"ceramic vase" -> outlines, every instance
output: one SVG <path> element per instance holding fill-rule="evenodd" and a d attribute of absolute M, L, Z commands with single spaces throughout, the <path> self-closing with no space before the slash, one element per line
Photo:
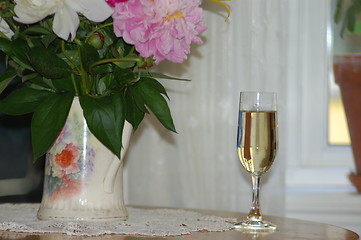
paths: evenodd
<path fill-rule="evenodd" d="M 127 219 L 127 212 L 123 196 L 123 158 L 128 146 L 133 127 L 126 121 L 123 132 L 121 159 L 118 158 L 99 141 L 89 130 L 85 121 L 78 98 L 76 97 L 73 102 L 65 125 L 56 141 L 47 154 L 46 158 L 43 195 L 38 214 L 38 218 L 44 220 L 48 219 L 81 220 L 98 220 Z"/>

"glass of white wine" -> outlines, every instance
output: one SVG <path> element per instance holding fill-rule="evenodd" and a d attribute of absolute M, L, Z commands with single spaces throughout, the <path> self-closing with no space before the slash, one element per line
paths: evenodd
<path fill-rule="evenodd" d="M 277 98 L 276 93 L 262 92 L 240 92 L 239 114 L 237 144 L 238 155 L 244 169 L 252 175 L 253 194 L 252 199 L 252 205 L 249 213 L 246 219 L 236 224 L 235 227 L 237 230 L 266 231 L 272 231 L 276 229 L 277 225 L 264 221 L 260 210 L 259 199 L 260 183 L 260 179 L 263 173 L 267 172 L 271 167 L 275 158 L 278 142 Z"/>

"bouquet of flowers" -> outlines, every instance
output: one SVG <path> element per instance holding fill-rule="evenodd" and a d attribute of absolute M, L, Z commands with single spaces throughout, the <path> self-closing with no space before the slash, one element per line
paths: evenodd
<path fill-rule="evenodd" d="M 176 131 L 166 99 L 168 98 L 165 88 L 155 79 L 162 78 L 172 78 L 163 74 L 148 71 L 152 66 L 166 60 L 177 63 L 183 62 L 189 53 L 191 43 L 201 44 L 200 33 L 206 30 L 206 26 L 202 21 L 203 11 L 200 6 L 201 0 L 0 0 L 0 49 L 3 54 L 7 70 L 0 75 L 0 93 L 16 80 L 20 86 L 0 101 L 0 111 L 12 115 L 19 115 L 33 113 L 31 125 L 33 150 L 35 159 L 45 154 L 55 141 L 65 123 L 74 97 L 78 97 L 89 129 L 106 147 L 119 157 L 121 149 L 122 132 L 125 120 L 131 123 L 135 131 L 149 110 L 153 113 L 165 128 Z M 229 14 L 228 6 L 221 2 L 231 0 L 210 0 L 227 8 Z"/>

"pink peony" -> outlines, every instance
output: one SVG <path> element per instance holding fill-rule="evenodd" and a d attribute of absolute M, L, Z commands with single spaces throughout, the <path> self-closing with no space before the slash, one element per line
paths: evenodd
<path fill-rule="evenodd" d="M 156 65 L 165 59 L 173 62 L 180 63 L 185 60 L 190 52 L 190 44 L 193 42 L 199 44 L 204 43 L 197 35 L 206 30 L 206 25 L 201 21 L 203 16 L 203 11 L 199 6 L 201 0 L 129 0 L 125 2 L 118 2 L 115 5 L 113 16 L 114 23 L 114 32 L 119 37 L 123 37 L 124 41 L 135 46 L 136 49 L 144 58 L 153 56 Z"/>
<path fill-rule="evenodd" d="M 115 4 L 121 2 L 125 2 L 129 0 L 106 0 L 106 1 L 111 7 L 115 7 Z"/>

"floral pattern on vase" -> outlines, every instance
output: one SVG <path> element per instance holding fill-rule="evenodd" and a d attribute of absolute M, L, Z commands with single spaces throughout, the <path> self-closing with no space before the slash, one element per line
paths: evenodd
<path fill-rule="evenodd" d="M 123 145 L 122 156 L 120 160 L 109 150 L 95 138 L 88 128 L 84 119 L 78 98 L 75 98 L 65 125 L 54 144 L 46 155 L 44 188 L 41 206 L 38 212 L 38 218 L 43 219 L 66 219 L 87 220 L 112 219 L 116 218 L 126 219 L 127 215 L 126 209 L 123 198 L 122 174 L 123 160 L 122 160 L 128 144 L 132 129 L 130 124 L 126 122 L 123 132 Z"/>
<path fill-rule="evenodd" d="M 79 132 L 79 126 L 75 126 L 75 128 L 69 129 L 69 123 L 66 123 L 65 126 L 56 141 L 56 146 L 53 150 L 47 154 L 47 163 L 50 165 L 45 168 L 49 170 L 45 173 L 49 179 L 47 186 L 44 190 L 49 196 L 51 200 L 55 200 L 59 198 L 69 198 L 79 193 L 81 189 L 82 179 L 86 180 L 93 170 L 94 163 L 93 163 L 95 155 L 94 151 L 91 147 L 85 150 L 86 156 L 82 156 L 83 147 L 81 139 L 76 139 L 75 136 L 82 136 Z M 73 138 L 77 141 L 72 141 Z"/>

